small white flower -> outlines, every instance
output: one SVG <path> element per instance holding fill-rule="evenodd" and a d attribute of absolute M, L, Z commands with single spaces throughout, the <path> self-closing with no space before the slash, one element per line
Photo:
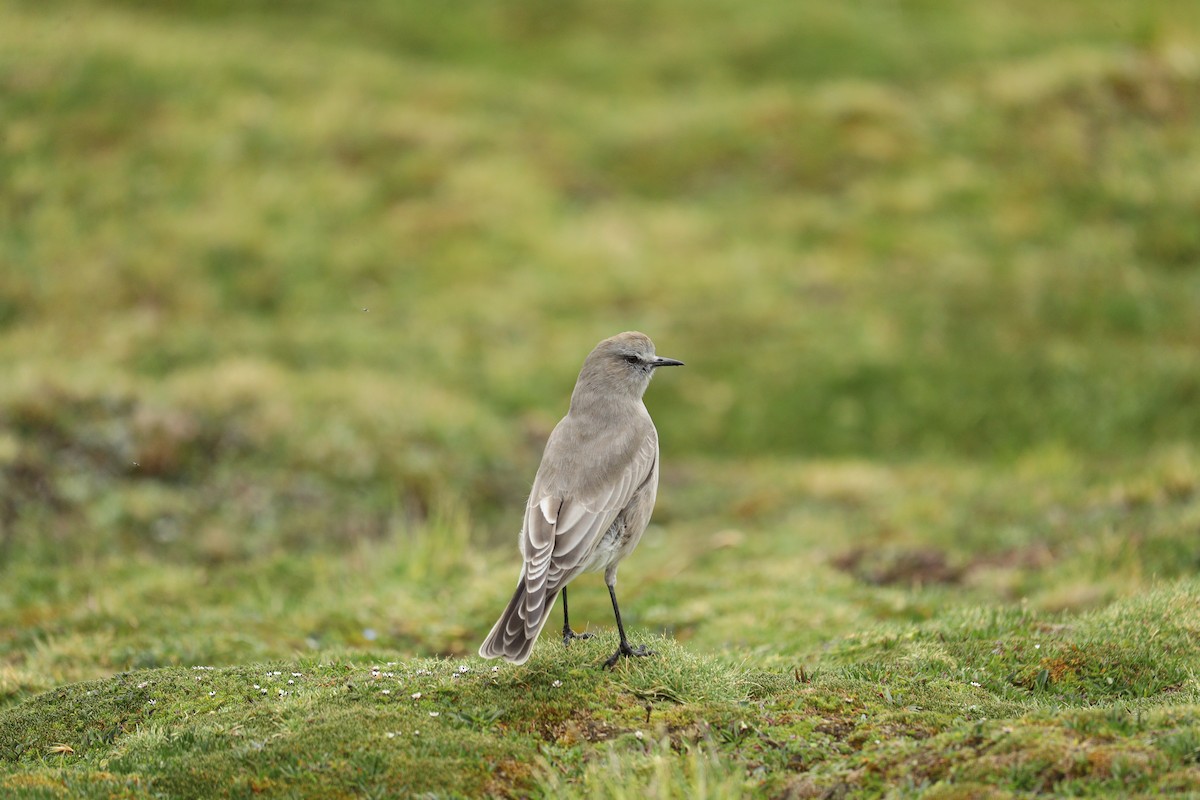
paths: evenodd
<path fill-rule="evenodd" d="M 282 675 L 282 672 L 280 671 L 275 671 L 274 670 L 273 675 L 278 676 Z"/>
<path fill-rule="evenodd" d="M 430 717 L 438 717 L 440 714 L 440 712 L 434 711 L 430 711 L 429 714 Z"/>
<path fill-rule="evenodd" d="M 138 689 L 145 688 L 148 684 L 148 682 L 143 681 L 143 682 L 138 683 L 136 688 L 140 688 Z"/>
<path fill-rule="evenodd" d="M 420 731 L 418 730 L 414 730 L 413 733 L 414 736 L 418 736 L 420 735 Z"/>
<path fill-rule="evenodd" d="M 292 677 L 301 677 L 303 673 L 298 672 L 295 672 L 291 673 Z"/>
<path fill-rule="evenodd" d="M 386 736 L 390 739 L 395 737 L 397 735 L 393 732 L 387 732 Z"/>
<path fill-rule="evenodd" d="M 1041 645 L 1039 644 L 1035 644 L 1034 647 L 1036 649 L 1040 649 Z"/>
<path fill-rule="evenodd" d="M 209 697 L 215 697 L 215 691 L 210 691 L 209 693 Z"/>
<path fill-rule="evenodd" d="M 293 679 L 289 679 L 287 683 L 290 685 L 294 685 L 295 684 L 295 680 Z"/>
<path fill-rule="evenodd" d="M 638 740 L 642 740 L 644 738 L 643 735 L 642 731 L 639 730 L 635 732 L 635 736 Z"/>
<path fill-rule="evenodd" d="M 381 690 L 381 694 L 387 695 L 391 695 L 391 690 L 387 689 L 383 689 L 385 690 Z"/>
<path fill-rule="evenodd" d="M 156 701 L 155 699 L 151 699 L 147 702 L 151 705 L 156 705 Z"/>
<path fill-rule="evenodd" d="M 980 683 L 975 681 L 971 681 L 970 684 L 971 685 L 975 687 L 980 687 L 981 685 Z"/>
<path fill-rule="evenodd" d="M 413 699 L 420 699 L 422 696 L 421 692 L 416 692 L 411 695 L 412 700 Z"/>
<path fill-rule="evenodd" d="M 458 668 L 458 672 L 461 673 L 465 674 L 465 673 L 469 672 L 469 667 L 466 665 L 460 665 Z"/>
<path fill-rule="evenodd" d="M 493 666 L 492 668 L 492 672 L 495 673 L 499 671 L 499 666 Z"/>
<path fill-rule="evenodd" d="M 557 688 L 562 686 L 562 681 L 560 680 L 554 680 L 552 684 L 553 687 Z"/>
<path fill-rule="evenodd" d="M 268 690 L 266 688 L 263 688 L 259 690 L 262 695 L 266 695 L 268 692 Z"/>

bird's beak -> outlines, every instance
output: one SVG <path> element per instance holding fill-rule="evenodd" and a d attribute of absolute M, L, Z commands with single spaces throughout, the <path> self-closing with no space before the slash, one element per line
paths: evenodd
<path fill-rule="evenodd" d="M 662 357 L 656 357 L 649 365 L 654 368 L 668 366 L 683 366 L 684 362 L 674 359 Z"/>

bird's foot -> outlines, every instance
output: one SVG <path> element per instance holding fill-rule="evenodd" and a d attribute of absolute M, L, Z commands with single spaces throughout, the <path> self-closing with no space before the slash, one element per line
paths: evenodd
<path fill-rule="evenodd" d="M 580 633 L 576 633 L 568 626 L 564 626 L 562 633 L 562 637 L 564 646 L 568 646 L 572 640 L 577 639 L 584 640 L 594 638 L 595 634 L 590 632 Z"/>
<path fill-rule="evenodd" d="M 605 662 L 604 667 L 609 668 L 613 668 L 621 657 L 643 657 L 656 655 L 654 651 L 650 650 L 644 645 L 640 645 L 635 648 L 630 645 L 628 641 L 622 640 L 616 652 Z"/>

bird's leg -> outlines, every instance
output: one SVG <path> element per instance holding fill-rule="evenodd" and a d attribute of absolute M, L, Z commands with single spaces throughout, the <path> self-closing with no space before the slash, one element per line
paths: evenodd
<path fill-rule="evenodd" d="M 608 588 L 612 602 L 620 639 L 619 646 L 616 652 L 606 661 L 604 667 L 612 668 L 622 656 L 641 657 L 655 655 L 644 644 L 635 648 L 630 645 L 624 630 L 613 583 L 609 583 Z"/>
<path fill-rule="evenodd" d="M 562 596 L 564 616 L 564 622 L 562 634 L 564 646 L 569 645 L 571 640 L 576 639 L 588 639 L 593 638 L 594 633 L 588 633 L 576 634 L 571 628 L 569 624 L 568 612 L 567 595 L 566 586 L 562 591 Z"/>

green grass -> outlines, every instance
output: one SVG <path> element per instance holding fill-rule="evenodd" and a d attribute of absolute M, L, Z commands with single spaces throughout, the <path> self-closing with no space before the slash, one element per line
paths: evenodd
<path fill-rule="evenodd" d="M 908 3 L 557 2 L 419 4 L 0 0 L 0 741 L 0 795 L 17 797 L 296 796 L 905 797 L 1122 796 L 1200 793 L 1198 649 L 1200 442 L 1200 11 L 1194 2 Z M 608 597 L 597 577 L 572 585 L 572 621 L 602 634 L 565 651 L 549 636 L 527 666 L 495 671 L 472 655 L 512 589 L 518 509 L 584 354 L 602 336 L 639 328 L 688 367 L 657 380 L 646 398 L 662 434 L 663 479 L 654 526 L 621 572 L 622 607 L 634 637 L 660 653 L 607 673 L 597 668 L 614 646 Z"/>
<path fill-rule="evenodd" d="M 611 634 L 567 648 L 547 641 L 525 667 L 491 667 L 476 660 L 391 659 L 395 654 L 353 652 L 236 667 L 192 666 L 125 672 L 111 678 L 65 685 L 0 712 L 0 740 L 10 796 L 211 796 L 216 789 L 228 796 L 455 794 L 498 793 L 595 796 L 735 796 L 750 790 L 816 796 L 828 791 L 913 794 L 932 787 L 986 785 L 1078 795 L 1131 794 L 1193 786 L 1200 768 L 1200 691 L 1191 641 L 1200 622 L 1200 585 L 1193 581 L 1066 621 L 1027 612 L 963 612 L 924 625 L 884 624 L 840 646 L 848 664 L 807 673 L 766 671 L 697 653 L 670 639 L 652 640 L 657 656 L 608 671 L 596 669 L 616 640 Z"/>

